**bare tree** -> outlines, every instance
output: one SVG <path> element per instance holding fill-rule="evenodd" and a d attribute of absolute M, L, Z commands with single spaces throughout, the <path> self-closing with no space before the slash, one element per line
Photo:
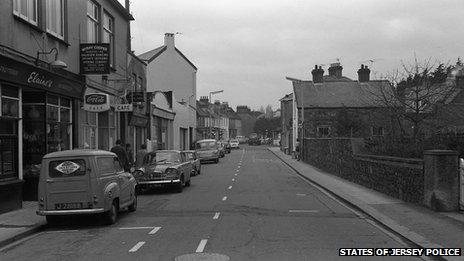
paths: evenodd
<path fill-rule="evenodd" d="M 457 94 L 457 90 L 455 82 L 447 81 L 447 76 L 455 66 L 447 66 L 442 63 L 432 63 L 430 59 L 424 62 L 419 62 L 416 58 L 413 64 L 409 65 L 403 64 L 402 69 L 393 72 L 384 77 L 385 81 L 380 90 L 371 91 L 376 103 L 385 108 L 385 112 L 396 122 L 402 135 L 411 135 L 416 141 L 420 135 L 438 128 L 437 112 L 439 107 L 443 107 L 447 101 Z"/>

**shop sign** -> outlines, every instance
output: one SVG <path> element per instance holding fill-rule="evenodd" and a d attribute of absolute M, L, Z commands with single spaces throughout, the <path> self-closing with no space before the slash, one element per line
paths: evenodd
<path fill-rule="evenodd" d="M 110 43 L 80 43 L 80 74 L 110 74 Z"/>
<path fill-rule="evenodd" d="M 94 112 L 99 112 L 106 111 L 110 109 L 109 99 L 109 95 L 108 94 L 94 93 L 93 94 L 89 94 L 85 95 L 84 100 L 84 110 Z"/>
<path fill-rule="evenodd" d="M 115 104 L 115 111 L 118 112 L 132 112 L 133 110 L 133 105 L 131 104 Z"/>
<path fill-rule="evenodd" d="M 145 92 L 131 92 L 126 95 L 126 99 L 131 103 L 136 102 L 145 102 L 144 93 Z"/>
<path fill-rule="evenodd" d="M 0 79 L 3 80 L 37 89 L 53 92 L 67 96 L 78 98 L 82 97 L 83 88 L 84 86 L 83 82 L 77 80 L 64 77 L 55 73 L 26 63 L 20 62 L 14 59 L 0 55 Z"/>

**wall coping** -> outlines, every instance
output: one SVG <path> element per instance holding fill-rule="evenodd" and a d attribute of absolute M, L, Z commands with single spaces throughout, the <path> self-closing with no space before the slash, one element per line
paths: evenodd
<path fill-rule="evenodd" d="M 449 150 L 427 150 L 422 154 L 427 155 L 453 155 L 458 156 L 458 152 L 457 151 Z"/>
<path fill-rule="evenodd" d="M 417 169 L 423 169 L 423 159 L 408 158 L 404 158 L 388 156 L 371 155 L 365 154 L 354 154 L 353 157 L 354 159 L 383 164 L 387 165 L 391 165 L 395 166 L 412 168 Z"/>

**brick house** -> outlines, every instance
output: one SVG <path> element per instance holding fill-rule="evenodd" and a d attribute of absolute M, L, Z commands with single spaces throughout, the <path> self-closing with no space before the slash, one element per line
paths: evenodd
<path fill-rule="evenodd" d="M 358 72 L 358 80 L 353 80 L 342 75 L 343 68 L 339 63 L 331 64 L 329 70 L 329 75 L 324 75 L 324 71 L 320 66 L 316 66 L 312 71 L 312 81 L 292 80 L 298 113 L 297 117 L 300 128 L 304 125 L 304 137 L 363 137 L 393 135 L 394 131 L 392 128 L 393 124 L 389 118 L 384 116 L 385 109 L 385 105 L 378 100 L 384 90 L 390 90 L 388 81 L 380 80 L 370 80 L 370 69 L 366 66 L 362 65 Z M 304 115 L 302 115 L 302 108 L 304 108 Z M 301 129 L 298 135 L 301 136 Z"/>

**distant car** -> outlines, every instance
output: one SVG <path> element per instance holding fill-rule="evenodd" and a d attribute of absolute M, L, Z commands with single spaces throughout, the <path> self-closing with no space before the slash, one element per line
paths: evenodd
<path fill-rule="evenodd" d="M 239 149 L 239 145 L 240 143 L 238 139 L 231 139 L 229 142 L 229 143 L 231 147 L 231 149 Z"/>
<path fill-rule="evenodd" d="M 261 145 L 261 140 L 256 133 L 251 133 L 248 139 L 248 144 L 251 145 Z"/>
<path fill-rule="evenodd" d="M 230 141 L 222 141 L 222 145 L 224 146 L 225 153 L 228 153 L 228 155 L 231 151 L 231 146 L 229 142 Z"/>
<path fill-rule="evenodd" d="M 50 153 L 45 155 L 42 160 L 38 191 L 38 214 L 46 217 L 47 222 L 54 223 L 64 216 L 90 214 L 103 214 L 106 224 L 114 224 L 117 220 L 119 210 L 126 208 L 130 211 L 135 211 L 137 206 L 136 181 L 132 175 L 124 170 L 115 154 L 108 151 L 84 149 L 86 150 L 68 150 Z"/>
<path fill-rule="evenodd" d="M 220 154 L 219 150 L 219 146 L 216 140 L 214 139 L 206 139 L 198 141 L 195 144 L 195 150 L 197 153 L 197 155 L 200 160 L 200 162 L 211 161 L 218 163 L 219 161 Z"/>
<path fill-rule="evenodd" d="M 192 150 L 187 150 L 183 152 L 185 152 L 188 161 L 189 160 L 191 162 L 192 166 L 192 174 L 195 176 L 200 174 L 201 172 L 201 165 L 200 160 L 197 155 L 196 151 Z"/>
<path fill-rule="evenodd" d="M 191 182 L 192 165 L 184 152 L 175 150 L 160 150 L 155 152 L 149 153 L 145 156 L 143 166 L 135 170 L 133 174 L 137 182 L 137 189 L 142 190 L 148 188 L 170 186 L 174 187 L 177 192 L 182 192 L 185 185 L 186 186 L 190 186 Z"/>
<path fill-rule="evenodd" d="M 247 138 L 244 136 L 236 136 L 236 138 L 240 144 L 248 143 L 247 142 Z"/>

